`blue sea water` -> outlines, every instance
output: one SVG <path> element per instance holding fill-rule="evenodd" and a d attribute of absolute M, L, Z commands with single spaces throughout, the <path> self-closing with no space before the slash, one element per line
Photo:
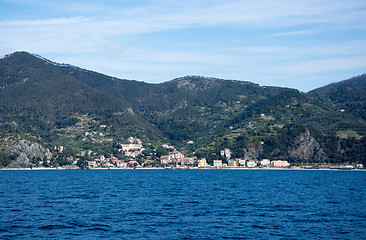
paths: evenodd
<path fill-rule="evenodd" d="M 366 239 L 366 171 L 316 171 L 262 170 L 81 170 L 57 171 L 53 170 L 33 171 L 0 171 L 0 239 L 193 239 Z"/>

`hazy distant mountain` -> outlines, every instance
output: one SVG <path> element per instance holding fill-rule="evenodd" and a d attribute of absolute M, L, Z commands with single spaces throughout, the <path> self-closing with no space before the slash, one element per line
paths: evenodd
<path fill-rule="evenodd" d="M 349 160 L 357 154 L 364 158 L 363 153 L 355 153 L 355 148 L 363 145 L 366 132 L 365 113 L 365 75 L 314 90 L 306 94 L 294 89 L 275 87 L 263 87 L 255 83 L 194 76 L 187 76 L 159 84 L 151 84 L 136 81 L 119 79 L 65 64 L 59 64 L 25 52 L 18 52 L 0 59 L 0 124 L 2 137 L 17 136 L 21 138 L 34 139 L 48 146 L 63 145 L 75 152 L 88 149 L 101 153 L 113 152 L 117 154 L 114 143 L 132 135 L 149 142 L 153 145 L 168 142 L 191 154 L 195 152 L 200 157 L 214 158 L 214 153 L 225 147 L 233 149 L 233 157 L 264 158 L 285 158 L 296 162 L 302 158 L 314 158 L 317 162 L 327 158 L 336 161 Z M 100 132 L 99 145 L 86 141 L 84 134 L 88 131 Z M 113 139 L 113 143 L 103 143 L 104 138 Z M 100 125 L 107 125 L 101 133 Z M 292 139 L 287 137 L 293 133 Z M 186 144 L 192 140 L 194 144 Z"/>

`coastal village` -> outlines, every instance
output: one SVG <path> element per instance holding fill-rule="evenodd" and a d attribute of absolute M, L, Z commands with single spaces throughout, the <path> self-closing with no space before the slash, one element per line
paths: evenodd
<path fill-rule="evenodd" d="M 269 169 L 273 168 L 277 169 L 301 169 L 299 168 L 310 169 L 314 166 L 292 166 L 288 161 L 282 160 L 276 160 L 264 159 L 260 160 L 256 159 L 231 158 L 231 149 L 227 148 L 220 150 L 220 159 L 213 160 L 211 165 L 205 158 L 199 159 L 195 156 L 186 156 L 173 146 L 166 144 L 161 145 L 161 148 L 165 150 L 166 154 L 160 156 L 156 156 L 157 148 L 152 151 L 145 151 L 143 143 L 140 139 L 130 136 L 125 143 L 118 144 L 119 157 L 114 156 L 94 155 L 93 151 L 88 150 L 80 152 L 80 157 L 68 157 L 67 160 L 71 163 L 58 167 L 65 169 L 76 169 L 80 168 L 89 169 L 107 168 L 122 169 L 151 168 L 184 169 L 206 169 L 229 168 L 242 168 L 255 169 L 260 168 Z M 319 166 L 319 168 L 336 169 L 342 168 L 346 169 L 363 168 L 361 164 L 354 166 L 331 166 L 325 165 Z M 63 153 L 64 147 L 62 146 L 55 146 L 55 151 L 59 153 Z M 84 161 L 85 165 L 80 164 L 84 156 L 88 158 L 88 160 Z M 99 134 L 91 132 L 93 133 L 86 133 L 85 136 L 91 136 Z M 194 144 L 191 140 L 188 144 Z M 110 138 L 108 141 L 112 141 Z"/>

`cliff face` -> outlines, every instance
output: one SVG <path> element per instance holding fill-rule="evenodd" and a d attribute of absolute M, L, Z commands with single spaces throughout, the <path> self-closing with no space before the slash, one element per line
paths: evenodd
<path fill-rule="evenodd" d="M 263 152 L 263 148 L 261 143 L 259 143 L 255 142 L 257 143 L 252 143 L 248 145 L 244 152 L 245 152 L 244 159 L 248 160 L 253 159 L 258 159 L 258 158 Z"/>
<path fill-rule="evenodd" d="M 308 130 L 307 131 L 303 133 L 295 139 L 295 145 L 289 148 L 289 156 L 293 158 L 303 159 L 306 160 L 320 161 L 324 161 L 328 158 L 324 151 L 321 147 L 319 143 L 313 138 Z"/>
<path fill-rule="evenodd" d="M 18 156 L 14 162 L 10 164 L 10 167 L 30 167 L 35 160 L 45 161 L 49 160 L 52 156 L 50 150 L 37 143 L 33 143 L 27 140 L 16 141 L 8 138 L 9 139 L 3 139 L 2 144 L 1 142 L 0 150 L 9 154 Z"/>

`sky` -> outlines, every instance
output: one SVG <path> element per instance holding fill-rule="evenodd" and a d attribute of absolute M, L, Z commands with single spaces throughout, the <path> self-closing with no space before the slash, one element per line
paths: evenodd
<path fill-rule="evenodd" d="M 5 0 L 0 0 L 0 57 L 20 50 L 40 55 L 54 62 L 69 64 L 115 77 L 154 83 L 159 83 L 188 75 L 195 75 L 253 82 L 263 86 L 277 86 L 295 88 L 305 92 L 335 82 L 366 73 L 366 0 L 193 0 Z"/>

